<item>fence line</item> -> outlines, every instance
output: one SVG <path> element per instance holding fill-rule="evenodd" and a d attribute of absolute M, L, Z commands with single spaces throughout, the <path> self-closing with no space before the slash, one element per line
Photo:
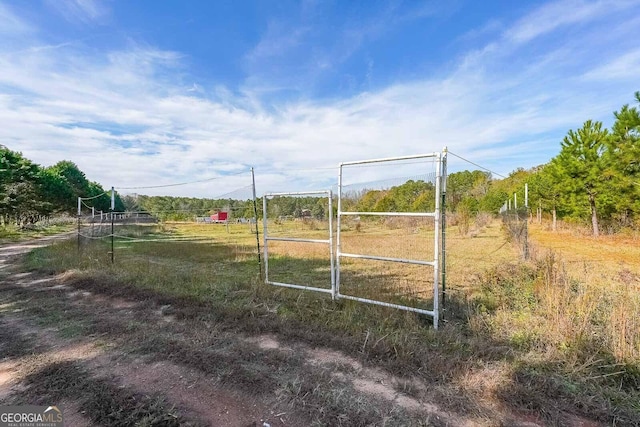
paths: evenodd
<path fill-rule="evenodd" d="M 251 184 L 238 190 L 251 190 L 254 216 L 249 225 L 256 236 L 256 251 L 259 271 L 265 283 L 302 290 L 312 290 L 331 294 L 334 299 L 346 299 L 420 313 L 433 317 L 434 328 L 437 328 L 445 307 L 447 291 L 446 251 L 447 247 L 446 233 L 447 153 L 483 169 L 490 170 L 445 149 L 441 152 L 358 161 L 343 162 L 336 168 L 321 168 L 338 170 L 336 245 L 334 252 L 333 205 L 333 194 L 331 190 L 279 193 L 267 193 L 263 195 L 263 247 L 260 246 L 259 216 L 254 172 L 251 168 Z M 433 308 L 412 307 L 405 302 L 385 301 L 348 291 L 343 285 L 350 278 L 346 274 L 341 259 L 368 260 L 383 263 L 409 264 L 433 269 L 432 288 Z M 350 221 L 360 221 L 361 216 L 366 221 L 375 217 L 383 218 L 385 224 L 397 217 L 402 221 L 423 220 L 433 225 L 433 248 L 432 259 L 416 259 L 410 256 L 389 256 L 392 254 L 365 253 L 343 250 L 343 225 L 348 217 Z M 328 197 L 328 239 L 322 239 L 293 236 L 279 236 L 271 234 L 268 222 L 267 199 L 278 197 L 293 197 L 313 194 Z M 293 244 L 321 244 L 329 246 L 330 276 L 331 288 L 321 288 L 304 284 L 275 280 L 270 275 L 269 266 L 270 242 L 289 242 Z M 413 171 L 417 172 L 410 178 L 433 185 L 432 208 L 416 211 L 345 209 L 345 197 L 356 197 L 380 186 L 385 186 L 384 191 L 404 184 L 407 176 Z M 100 223 L 93 217 L 88 221 L 92 232 L 85 232 L 81 226 L 81 215 L 78 216 L 78 245 L 80 250 L 80 239 L 94 240 L 112 239 L 130 243 L 203 241 L 211 238 L 187 237 L 158 238 L 154 236 L 128 236 L 115 231 L 119 226 L 155 220 L 154 216 L 176 213 L 191 214 L 205 213 L 210 208 L 192 208 L 153 211 L 147 216 L 142 216 L 144 212 L 100 212 Z M 508 210 L 503 215 L 503 221 L 512 239 L 521 247 L 523 258 L 528 256 L 528 234 L 526 212 L 512 212 Z M 374 181 L 363 179 L 371 175 L 371 169 L 379 166 L 397 172 L 394 162 L 409 165 L 403 170 L 405 179 L 398 178 L 378 179 Z M 123 189 L 164 188 L 220 180 L 228 176 L 238 176 L 240 172 L 196 181 L 143 187 L 117 187 Z M 356 180 L 345 186 L 343 173 L 349 168 L 354 168 Z M 87 202 L 102 195 L 88 198 L 79 198 L 79 213 L 83 206 L 94 211 Z M 436 171 L 425 175 L 425 169 L 416 167 L 429 162 Z M 247 211 L 247 206 L 229 206 L 226 211 L 232 212 Z M 396 295 L 403 301 L 412 296 L 411 292 L 397 291 Z M 423 305 L 425 298 L 421 291 L 413 294 Z M 233 195 L 238 189 L 216 197 L 221 199 Z M 112 245 L 112 258 L 115 249 Z"/>

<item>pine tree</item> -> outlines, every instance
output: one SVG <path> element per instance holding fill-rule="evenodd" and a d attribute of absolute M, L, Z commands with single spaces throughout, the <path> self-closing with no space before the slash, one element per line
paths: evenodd
<path fill-rule="evenodd" d="M 614 210 L 623 226 L 632 219 L 640 215 L 640 112 L 637 107 L 631 107 L 625 105 L 618 111 L 614 112 L 615 120 L 607 146 L 606 161 L 612 177 L 612 182 L 616 190 L 616 194 Z M 638 103 L 640 103 L 640 92 L 636 92 L 635 96 Z"/>
<path fill-rule="evenodd" d="M 594 237 L 599 236 L 599 225 L 598 220 L 597 197 L 604 187 L 603 181 L 607 181 L 608 173 L 603 155 L 609 135 L 608 131 L 602 128 L 602 123 L 589 120 L 584 123 L 582 128 L 576 131 L 570 130 L 561 143 L 561 153 L 551 161 L 557 179 L 566 187 L 565 192 L 571 196 L 572 204 L 580 204 L 585 198 L 588 204 Z"/>

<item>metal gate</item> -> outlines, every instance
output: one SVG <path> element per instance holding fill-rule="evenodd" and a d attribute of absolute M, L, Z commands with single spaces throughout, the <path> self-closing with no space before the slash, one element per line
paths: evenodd
<path fill-rule="evenodd" d="M 443 173 L 446 154 L 436 152 L 431 154 L 347 162 L 341 163 L 339 167 L 338 190 L 337 236 L 335 297 L 425 314 L 433 317 L 434 328 L 438 328 L 439 311 L 440 240 L 442 233 L 441 210 L 441 197 L 444 190 Z M 434 164 L 435 170 L 435 177 L 434 181 L 435 193 L 434 210 L 429 212 L 372 212 L 344 211 L 343 177 L 343 168 L 358 165 L 370 166 L 378 164 L 421 159 L 425 161 L 431 160 Z M 432 267 L 433 271 L 433 309 L 429 310 L 406 305 L 386 302 L 371 298 L 363 298 L 356 295 L 342 293 L 340 288 L 341 282 L 341 260 L 346 258 L 372 260 L 393 263 L 413 264 L 414 265 Z M 342 251 L 342 224 L 343 218 L 349 216 L 354 217 L 368 216 L 391 217 L 412 217 L 433 218 L 434 223 L 433 258 L 428 260 L 390 257 L 361 253 L 348 253 Z"/>
<path fill-rule="evenodd" d="M 265 271 L 265 283 L 272 285 L 303 290 L 307 290 L 328 293 L 334 298 L 336 294 L 336 282 L 333 243 L 333 196 L 331 190 L 323 190 L 319 191 L 296 192 L 278 193 L 268 193 L 263 196 L 263 230 L 264 242 L 263 247 Z M 274 241 L 295 242 L 299 243 L 327 245 L 330 265 L 330 277 L 327 278 L 327 282 L 331 287 L 324 288 L 292 283 L 286 283 L 270 280 L 269 271 L 269 243 Z M 267 200 L 277 197 L 289 197 L 313 196 L 323 196 L 327 198 L 328 204 L 328 220 L 327 239 L 321 239 L 301 238 L 286 236 L 275 236 L 269 235 L 267 208 Z"/>

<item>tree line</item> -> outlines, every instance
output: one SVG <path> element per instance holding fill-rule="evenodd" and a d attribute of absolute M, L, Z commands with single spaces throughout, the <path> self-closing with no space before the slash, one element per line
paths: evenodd
<path fill-rule="evenodd" d="M 253 200 L 195 198 L 191 197 L 157 196 L 138 195 L 124 195 L 122 198 L 126 211 L 147 213 L 161 220 L 178 221 L 189 221 L 197 217 L 205 217 L 220 211 L 228 213 L 229 220 L 255 218 L 255 213 L 257 209 L 258 217 L 262 218 L 263 205 L 261 200 L 257 201 L 255 209 Z M 295 218 L 301 218 L 306 215 L 316 219 L 325 219 L 327 212 L 327 199 L 323 197 L 299 197 L 279 196 L 268 200 L 268 217 L 274 219 L 286 217 Z"/>
<path fill-rule="evenodd" d="M 126 211 L 133 212 L 143 212 L 148 213 L 162 221 L 191 221 L 196 217 L 206 217 L 216 212 L 223 211 L 229 213 L 229 219 L 245 218 L 247 219 L 255 217 L 253 200 L 221 199 L 215 199 L 184 197 L 135 195 L 123 195 L 123 201 Z"/>
<path fill-rule="evenodd" d="M 77 211 L 77 198 L 100 196 L 92 200 L 90 204 L 98 210 L 108 211 L 110 207 L 110 197 L 98 183 L 88 180 L 83 172 L 72 162 L 64 160 L 48 167 L 43 167 L 27 159 L 19 152 L 13 151 L 4 146 L 0 146 L 0 225 L 5 226 L 11 224 L 18 226 L 24 226 L 55 215 L 66 214 L 75 215 Z M 121 198 L 116 195 L 115 206 L 116 210 L 124 210 Z"/>
<path fill-rule="evenodd" d="M 560 152 L 547 163 L 528 170 L 519 168 L 503 180 L 492 180 L 490 172 L 466 171 L 451 174 L 448 179 L 448 206 L 450 210 L 475 213 L 483 211 L 495 214 L 505 202 L 516 194 L 521 204 L 524 199 L 524 185 L 529 184 L 529 206 L 539 219 L 545 211 L 550 216 L 554 230 L 557 218 L 591 227 L 594 236 L 601 234 L 603 227 L 612 232 L 628 229 L 639 230 L 640 223 L 640 92 L 635 92 L 635 100 L 638 106 L 623 105 L 620 110 L 614 112 L 614 122 L 611 129 L 604 128 L 602 122 L 586 120 L 581 128 L 569 131 L 560 144 Z"/>
<path fill-rule="evenodd" d="M 604 226 L 611 232 L 626 228 L 640 229 L 640 119 L 639 106 L 625 105 L 615 113 L 612 129 L 605 129 L 601 122 L 587 120 L 580 129 L 570 130 L 560 143 L 560 153 L 547 163 L 528 170 L 519 168 L 503 179 L 494 179 L 489 172 L 476 170 L 451 173 L 447 179 L 447 194 L 445 207 L 447 211 L 469 215 L 485 212 L 497 214 L 503 204 L 516 193 L 519 200 L 524 200 L 524 185 L 528 183 L 530 208 L 540 217 L 544 211 L 552 218 L 554 225 L 557 218 L 590 225 L 596 237 Z M 0 223 L 21 225 L 60 213 L 74 214 L 77 207 L 77 197 L 98 197 L 90 202 L 98 210 L 109 211 L 110 197 L 100 185 L 87 179 L 85 175 L 74 163 L 65 160 L 49 167 L 42 167 L 25 158 L 19 153 L 0 145 Z M 163 220 L 191 220 L 195 216 L 206 216 L 218 211 L 229 212 L 231 218 L 253 218 L 255 214 L 252 200 L 219 199 L 134 195 L 116 196 L 116 211 L 145 211 Z M 435 203 L 435 188 L 432 182 L 410 180 L 403 184 L 383 190 L 365 190 L 344 196 L 342 209 L 354 211 L 433 211 Z M 326 199 L 319 197 L 277 197 L 269 201 L 267 214 L 270 218 L 311 216 L 318 219 L 326 218 Z M 257 203 L 258 217 L 262 217 L 262 203 Z M 635 92 L 635 101 L 640 105 L 640 92 Z"/>

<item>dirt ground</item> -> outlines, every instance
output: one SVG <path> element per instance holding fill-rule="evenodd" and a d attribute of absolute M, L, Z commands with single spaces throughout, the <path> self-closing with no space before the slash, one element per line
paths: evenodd
<path fill-rule="evenodd" d="M 21 270 L 21 257 L 30 250 L 65 236 L 0 246 L 0 404 L 55 404 L 63 406 L 67 426 L 120 425 L 262 426 L 294 426 L 323 425 L 316 415 L 323 411 L 335 411 L 340 425 L 413 425 L 460 426 L 493 425 L 542 426 L 539 420 L 509 414 L 504 408 L 492 407 L 493 413 L 472 414 L 459 412 L 430 398 L 429 384 L 397 377 L 331 348 L 314 348 L 306 344 L 286 342 L 275 335 L 249 335 L 181 311 L 159 300 L 134 298 L 71 280 L 65 275 L 43 276 Z M 577 419 L 574 425 L 592 425 Z"/>

